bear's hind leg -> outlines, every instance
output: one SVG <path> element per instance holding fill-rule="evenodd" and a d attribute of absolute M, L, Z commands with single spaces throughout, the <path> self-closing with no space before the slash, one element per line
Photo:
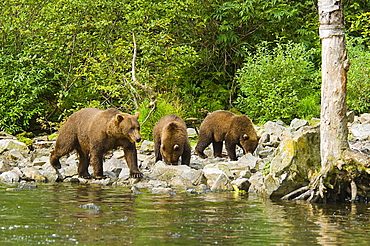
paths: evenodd
<path fill-rule="evenodd" d="M 213 140 L 213 137 L 207 136 L 204 134 L 200 133 L 198 142 L 195 148 L 195 153 L 200 157 L 204 159 L 208 157 L 204 152 L 203 152 L 205 148 L 209 146 Z"/>
<path fill-rule="evenodd" d="M 54 150 L 51 152 L 50 157 L 50 164 L 56 169 L 61 169 L 61 165 L 59 159 L 63 156 L 68 154 L 74 150 L 75 143 L 75 139 L 72 137 L 66 137 L 66 135 L 62 133 L 61 133 L 58 138 L 56 142 Z"/>
<path fill-rule="evenodd" d="M 77 150 L 79 157 L 78 173 L 79 177 L 87 179 L 91 179 L 92 178 L 88 171 L 88 168 L 90 163 L 88 155 L 84 153 L 81 149 L 79 149 Z"/>

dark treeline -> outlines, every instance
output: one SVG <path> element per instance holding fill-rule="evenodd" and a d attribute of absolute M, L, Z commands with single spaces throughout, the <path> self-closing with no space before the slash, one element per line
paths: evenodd
<path fill-rule="evenodd" d="M 307 117 L 318 116 L 320 100 L 320 41 L 318 35 L 317 1 L 285 0 L 237 0 L 233 1 L 215 0 L 186 0 L 180 1 L 134 0 L 4 0 L 0 6 L 0 129 L 12 133 L 52 127 L 76 110 L 86 107 L 116 107 L 125 112 L 141 111 L 143 120 L 151 110 L 147 106 L 155 101 L 158 113 L 177 113 L 184 117 L 202 117 L 198 110 L 203 108 L 209 111 L 229 109 L 249 115 L 255 123 L 278 119 L 289 120 L 295 117 Z M 370 30 L 370 3 L 366 0 L 343 1 L 346 14 L 346 25 L 349 54 L 352 65 L 349 73 L 348 96 L 348 107 L 358 113 L 368 111 L 370 104 L 370 54 L 369 50 Z"/>

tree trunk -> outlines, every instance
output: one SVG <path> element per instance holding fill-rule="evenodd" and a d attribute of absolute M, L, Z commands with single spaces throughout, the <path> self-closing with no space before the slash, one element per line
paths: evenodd
<path fill-rule="evenodd" d="M 324 169 L 341 159 L 344 152 L 349 148 L 347 136 L 348 136 L 346 101 L 346 88 L 347 78 L 346 74 L 349 67 L 349 63 L 347 59 L 345 44 L 344 21 L 341 0 L 318 0 L 320 24 L 319 32 L 322 43 L 322 79 L 321 102 L 320 146 L 321 152 L 321 160 L 322 168 Z"/>
<path fill-rule="evenodd" d="M 354 152 L 350 150 L 348 138 L 346 95 L 347 72 L 349 68 L 349 63 L 347 59 L 345 44 L 344 21 L 341 0 L 318 0 L 320 24 L 319 32 L 322 43 L 322 79 L 321 102 L 320 141 L 321 171 L 311 180 L 309 185 L 301 188 L 286 195 L 281 199 L 288 199 L 314 201 L 343 201 L 345 200 L 354 201 L 358 198 L 363 199 L 367 199 L 370 195 L 369 189 L 367 188 L 370 178 L 370 158 Z"/>

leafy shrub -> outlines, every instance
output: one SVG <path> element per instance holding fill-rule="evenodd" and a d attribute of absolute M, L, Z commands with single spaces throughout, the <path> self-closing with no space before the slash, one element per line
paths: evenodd
<path fill-rule="evenodd" d="M 351 64 L 349 70 L 347 74 L 348 80 L 347 87 L 347 105 L 349 110 L 354 110 L 358 114 L 364 113 L 368 113 L 370 108 L 370 51 L 365 47 L 360 45 L 356 45 L 357 41 L 351 40 L 347 46 L 349 59 Z"/>
<path fill-rule="evenodd" d="M 153 141 L 152 130 L 155 124 L 164 116 L 170 114 L 175 114 L 180 117 L 184 117 L 184 113 L 182 106 L 179 101 L 173 99 L 165 98 L 159 98 L 155 104 L 155 106 L 148 101 L 150 100 L 146 100 L 140 105 L 139 116 L 139 121 L 141 125 L 141 134 L 143 139 L 149 140 Z"/>
<path fill-rule="evenodd" d="M 53 79 L 50 75 L 47 69 L 41 67 L 36 56 L 30 57 L 24 56 L 20 58 L 7 54 L 4 52 L 0 52 L 0 95 L 0 130 L 6 131 L 13 134 L 28 128 L 31 124 L 35 122 L 36 118 L 43 114 L 48 107 L 49 103 L 53 100 L 52 87 L 53 89 Z"/>
<path fill-rule="evenodd" d="M 289 121 L 296 117 L 301 118 L 307 118 L 319 115 L 320 90 L 319 73 L 312 61 L 316 51 L 315 49 L 308 50 L 301 44 L 298 43 L 276 44 L 275 48 L 269 49 L 269 43 L 263 43 L 257 47 L 255 54 L 249 51 L 249 55 L 245 59 L 243 68 L 238 71 L 236 79 L 239 87 L 238 97 L 236 101 L 236 106 L 244 113 L 248 115 L 255 121 L 261 123 L 270 120 L 276 120 L 280 119 Z"/>

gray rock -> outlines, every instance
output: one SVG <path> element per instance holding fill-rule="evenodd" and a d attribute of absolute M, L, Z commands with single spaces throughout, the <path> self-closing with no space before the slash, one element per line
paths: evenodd
<path fill-rule="evenodd" d="M 36 139 L 32 145 L 33 149 L 48 149 L 52 147 L 55 143 L 55 141 L 50 141 L 46 139 L 48 138 L 43 138 L 45 139 Z"/>
<path fill-rule="evenodd" d="M 6 182 L 10 183 L 17 182 L 20 180 L 20 176 L 16 173 L 12 171 L 9 171 L 5 172 L 1 174 L 0 175 L 0 181 Z"/>
<path fill-rule="evenodd" d="M 309 127 L 311 128 L 302 129 L 284 138 L 275 153 L 275 155 L 271 161 L 270 168 L 270 172 L 264 179 L 265 193 L 270 196 L 282 196 L 301 186 L 306 185 L 310 177 L 310 172 L 312 175 L 313 170 L 319 170 L 321 166 L 320 149 L 320 140 L 319 127 Z"/>
<path fill-rule="evenodd" d="M 295 130 L 297 130 L 302 127 L 304 126 L 308 126 L 309 124 L 307 120 L 299 119 L 296 118 L 292 120 L 290 126 L 292 128 Z"/>
<path fill-rule="evenodd" d="M 9 171 L 12 169 L 12 166 L 10 165 L 8 160 L 4 159 L 0 159 L 0 173 L 4 172 Z"/>
<path fill-rule="evenodd" d="M 261 158 L 267 158 L 273 154 L 276 148 L 274 147 L 267 146 L 265 147 L 260 146 L 256 151 L 256 154 Z"/>
<path fill-rule="evenodd" d="M 259 143 L 262 144 L 270 142 L 270 134 L 266 132 L 262 132 L 262 135 L 260 137 Z"/>
<path fill-rule="evenodd" d="M 119 174 L 123 168 L 128 168 L 127 163 L 123 161 L 113 157 L 105 161 L 103 165 L 103 169 L 106 171 L 114 172 Z"/>
<path fill-rule="evenodd" d="M 118 176 L 118 179 L 122 180 L 126 180 L 130 178 L 130 170 L 127 166 L 126 168 L 122 168 L 122 169 Z"/>
<path fill-rule="evenodd" d="M 217 191 L 222 190 L 220 191 L 228 190 L 232 190 L 232 186 L 231 184 L 228 175 L 227 177 L 223 171 L 217 178 L 216 180 L 207 180 L 208 185 L 212 187 L 211 188 L 210 190 L 214 192 Z"/>
<path fill-rule="evenodd" d="M 39 169 L 38 169 L 34 167 L 25 167 L 27 168 L 22 168 L 21 170 L 23 174 L 23 177 L 21 178 L 29 179 L 41 182 L 45 182 L 46 180 L 46 178 L 40 173 Z"/>
<path fill-rule="evenodd" d="M 224 174 L 228 177 L 233 177 L 233 175 L 228 167 L 229 166 L 223 163 L 218 163 L 216 164 L 210 164 L 206 165 L 203 169 L 203 173 L 206 179 L 209 180 L 215 181 L 219 176 L 220 174 Z"/>
<path fill-rule="evenodd" d="M 142 144 L 141 142 L 140 152 L 154 152 L 154 142 L 146 140 L 143 140 Z"/>
<path fill-rule="evenodd" d="M 240 190 L 248 191 L 251 184 L 247 178 L 238 178 L 238 179 L 231 181 L 231 185 L 234 186 L 235 186 Z"/>
<path fill-rule="evenodd" d="M 190 138 L 194 138 L 197 137 L 197 134 L 195 129 L 193 128 L 187 128 L 188 137 Z"/>
<path fill-rule="evenodd" d="M 355 115 L 354 111 L 351 111 L 347 112 L 347 119 L 349 123 L 353 123 L 355 119 Z"/>
<path fill-rule="evenodd" d="M 20 162 L 25 161 L 25 157 L 24 154 L 28 154 L 23 151 L 19 149 L 12 149 L 7 151 L 5 156 L 6 156 L 8 160 L 13 161 Z"/>
<path fill-rule="evenodd" d="M 49 163 L 45 163 L 42 167 L 40 171 L 41 175 L 45 178 L 47 182 L 55 182 L 61 180 L 63 180 L 63 177 L 60 176 L 59 172 L 56 171 Z"/>
<path fill-rule="evenodd" d="M 30 157 L 30 161 L 32 162 L 36 159 L 38 158 L 45 157 L 49 158 L 51 150 L 46 148 L 44 149 L 35 149 L 35 150 L 31 152 Z"/>
<path fill-rule="evenodd" d="M 87 204 L 80 205 L 77 207 L 84 209 L 93 210 L 97 210 L 97 211 L 101 210 L 101 208 L 95 204 L 93 203 L 89 203 Z"/>
<path fill-rule="evenodd" d="M 257 172 L 253 174 L 248 180 L 250 184 L 250 186 L 248 190 L 248 193 L 255 193 L 266 194 L 264 187 L 265 187 L 264 181 L 264 177 L 265 177 L 261 172 Z"/>
<path fill-rule="evenodd" d="M 156 187 L 157 188 L 153 188 L 152 191 L 153 194 L 168 194 L 174 191 L 170 188 Z"/>
<path fill-rule="evenodd" d="M 264 126 L 263 132 L 265 132 L 271 135 L 281 136 L 283 132 L 284 132 L 286 128 L 280 124 L 270 121 L 269 121 L 265 123 Z"/>
<path fill-rule="evenodd" d="M 359 118 L 360 123 L 370 123 L 370 113 L 366 113 L 362 114 Z"/>
<path fill-rule="evenodd" d="M 5 151 L 15 150 L 19 150 L 22 154 L 28 154 L 29 152 L 29 150 L 25 143 L 16 140 L 10 139 L 0 139 L 0 154 L 4 152 Z"/>
<path fill-rule="evenodd" d="M 180 175 L 180 176 L 185 172 L 189 172 L 191 168 L 189 166 L 185 165 L 171 166 L 173 165 L 167 165 L 162 161 L 158 161 L 153 167 L 150 176 L 154 178 L 157 177 L 157 179 L 162 181 L 169 182 L 174 177 Z"/>
<path fill-rule="evenodd" d="M 193 184 L 190 179 L 186 178 L 182 176 L 179 175 L 174 177 L 169 181 L 169 184 L 171 187 L 184 188 L 192 187 L 193 185 Z"/>
<path fill-rule="evenodd" d="M 258 168 L 257 161 L 258 160 L 256 157 L 249 153 L 241 157 L 238 161 L 228 163 L 228 167 L 231 172 L 232 173 L 238 176 L 239 176 L 241 171 L 245 171 L 256 172 Z"/>
<path fill-rule="evenodd" d="M 49 163 L 49 156 L 40 156 L 42 157 L 38 157 L 33 160 L 32 165 L 33 166 L 41 166 L 45 164 L 45 163 Z"/>
<path fill-rule="evenodd" d="M 354 139 L 361 140 L 368 140 L 370 135 L 370 121 L 369 123 L 359 124 L 356 123 L 351 126 L 350 131 Z"/>

